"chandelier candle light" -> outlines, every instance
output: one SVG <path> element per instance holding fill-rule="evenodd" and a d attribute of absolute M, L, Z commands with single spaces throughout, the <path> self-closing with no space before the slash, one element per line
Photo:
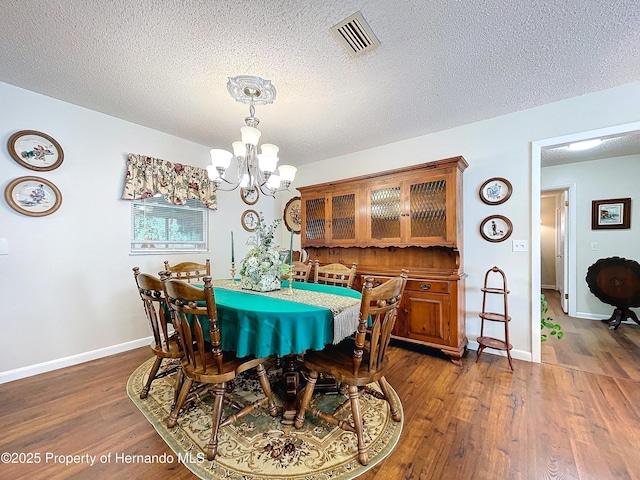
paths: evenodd
<path fill-rule="evenodd" d="M 276 192 L 287 190 L 295 177 L 296 168 L 290 165 L 281 165 L 277 168 L 279 147 L 272 144 L 262 144 L 261 153 L 257 154 L 258 142 L 262 133 L 258 129 L 259 120 L 255 115 L 255 105 L 264 105 L 273 103 L 277 91 L 270 81 L 255 76 L 246 75 L 235 77 L 229 77 L 227 87 L 229 94 L 238 102 L 249 104 L 250 108 L 250 115 L 244 119 L 247 126 L 241 127 L 241 141 L 232 142 L 233 153 L 222 149 L 210 149 L 212 164 L 206 167 L 209 177 L 215 184 L 217 189 L 224 190 L 234 190 L 239 187 L 244 189 L 248 192 L 259 190 L 262 194 L 274 197 Z M 225 174 L 235 156 L 237 163 L 237 175 L 235 179 L 227 179 Z"/>

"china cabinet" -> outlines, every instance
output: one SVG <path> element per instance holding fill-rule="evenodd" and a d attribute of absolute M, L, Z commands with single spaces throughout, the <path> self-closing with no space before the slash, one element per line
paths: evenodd
<path fill-rule="evenodd" d="M 373 275 L 378 283 L 400 274 L 402 268 L 409 270 L 409 279 L 393 333 L 396 339 L 436 348 L 450 356 L 455 363 L 459 363 L 468 342 L 465 332 L 464 291 L 465 276 L 462 266 L 462 174 L 468 165 L 463 157 L 455 157 L 406 168 L 300 188 L 302 209 L 302 245 L 312 259 L 324 264 L 332 263 L 357 264 L 357 277 L 353 288 L 360 289 L 366 276 Z"/>

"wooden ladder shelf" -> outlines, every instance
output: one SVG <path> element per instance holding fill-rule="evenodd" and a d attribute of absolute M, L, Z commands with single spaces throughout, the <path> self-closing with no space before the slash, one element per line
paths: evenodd
<path fill-rule="evenodd" d="M 485 348 L 489 348 L 506 351 L 507 356 L 510 368 L 513 372 L 513 367 L 512 358 L 510 353 L 512 346 L 509 342 L 509 323 L 511 318 L 508 314 L 508 296 L 507 281 L 505 273 L 496 266 L 486 272 L 484 281 L 484 285 L 482 289 L 483 295 L 482 310 L 479 316 L 481 319 L 481 329 L 480 336 L 476 339 L 479 345 L 476 362 L 479 360 L 482 353 Z M 500 322 L 504 323 L 504 340 L 484 335 L 485 321 Z M 487 295 L 502 295 L 503 299 L 503 309 L 502 313 L 487 311 Z M 501 276 L 501 287 L 489 287 L 489 276 L 496 273 Z"/>

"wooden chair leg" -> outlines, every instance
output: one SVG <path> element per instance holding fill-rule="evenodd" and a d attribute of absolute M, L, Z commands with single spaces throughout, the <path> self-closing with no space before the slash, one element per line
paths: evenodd
<path fill-rule="evenodd" d="M 143 399 L 147 398 L 152 382 L 155 378 L 158 372 L 161 365 L 162 358 L 157 356 L 150 370 L 148 379 L 145 385 L 140 393 L 140 398 Z"/>
<path fill-rule="evenodd" d="M 298 411 L 295 418 L 294 424 L 295 428 L 300 429 L 304 424 L 305 416 L 305 412 L 309 405 L 312 396 L 314 391 L 318 376 L 318 372 L 314 371 L 311 371 L 300 403 Z"/>
<path fill-rule="evenodd" d="M 177 403 L 178 397 L 185 379 L 184 374 L 182 367 L 179 367 L 177 371 L 176 382 L 175 381 L 174 392 L 174 399 L 171 408 L 174 409 Z"/>
<path fill-rule="evenodd" d="M 399 409 L 395 402 L 394 398 L 391 394 L 391 388 L 388 382 L 384 376 L 379 379 L 379 383 L 382 390 L 384 394 L 386 400 L 390 407 L 390 411 L 392 419 L 397 422 L 400 422 L 402 417 Z"/>
<path fill-rule="evenodd" d="M 180 409 L 182 408 L 189 394 L 193 381 L 189 378 L 185 378 L 185 379 L 180 390 L 176 404 L 172 410 L 167 421 L 168 428 L 173 428 L 177 424 L 177 420 Z"/>
<path fill-rule="evenodd" d="M 256 368 L 257 373 L 259 381 L 266 396 L 268 400 L 268 404 L 267 407 L 271 416 L 274 417 L 278 414 L 277 408 L 272 391 L 271 387 L 266 374 L 266 370 L 263 364 L 259 364 Z"/>
<path fill-rule="evenodd" d="M 368 450 L 364 442 L 363 423 L 360 409 L 359 400 L 358 387 L 354 385 L 350 385 L 348 389 L 348 395 L 351 403 L 352 415 L 357 437 L 358 449 L 358 460 L 363 465 L 367 465 L 368 461 Z"/>
<path fill-rule="evenodd" d="M 226 383 L 214 385 L 213 392 L 215 396 L 214 401 L 212 415 L 212 431 L 210 440 L 205 449 L 206 455 L 208 460 L 213 460 L 217 454 L 218 440 L 218 431 L 220 427 L 223 410 L 223 401 L 226 390 Z"/>

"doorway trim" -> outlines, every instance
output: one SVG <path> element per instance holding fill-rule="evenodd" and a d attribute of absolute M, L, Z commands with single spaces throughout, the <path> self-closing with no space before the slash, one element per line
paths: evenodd
<path fill-rule="evenodd" d="M 541 184 L 541 153 L 543 148 L 556 145 L 580 141 L 602 136 L 615 135 L 640 130 L 640 121 L 626 124 L 562 136 L 539 140 L 531 142 L 531 209 L 530 213 L 531 248 L 530 256 L 531 274 L 531 328 L 531 342 L 532 362 L 541 363 L 541 351 L 540 328 L 538 320 L 540 315 L 539 294 L 541 282 L 540 247 L 540 206 Z"/>

